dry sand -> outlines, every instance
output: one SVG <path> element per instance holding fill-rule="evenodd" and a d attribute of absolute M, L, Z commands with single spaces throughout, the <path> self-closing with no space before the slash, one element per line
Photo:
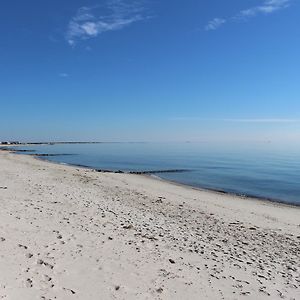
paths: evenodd
<path fill-rule="evenodd" d="M 0 151 L 0 299 L 24 300 L 29 299 L 176 299 L 300 299 L 300 208 L 252 199 L 247 199 L 206 191 L 201 191 L 138 175 L 114 174 L 101 174 L 88 170 L 41 161 L 28 156 L 18 155 Z"/>

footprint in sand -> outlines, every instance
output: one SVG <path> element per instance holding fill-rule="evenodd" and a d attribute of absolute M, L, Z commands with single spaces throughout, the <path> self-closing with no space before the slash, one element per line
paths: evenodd
<path fill-rule="evenodd" d="M 33 283 L 32 279 L 28 278 L 27 280 L 26 278 L 25 286 L 28 288 L 32 288 L 33 287 Z"/>

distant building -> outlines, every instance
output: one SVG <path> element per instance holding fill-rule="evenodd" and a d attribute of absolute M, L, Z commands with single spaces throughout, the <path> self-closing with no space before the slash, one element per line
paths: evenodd
<path fill-rule="evenodd" d="M 11 146 L 12 145 L 17 145 L 21 143 L 18 141 L 10 141 Z"/>
<path fill-rule="evenodd" d="M 1 145 L 15 145 L 22 144 L 18 141 L 4 141 L 0 142 Z"/>

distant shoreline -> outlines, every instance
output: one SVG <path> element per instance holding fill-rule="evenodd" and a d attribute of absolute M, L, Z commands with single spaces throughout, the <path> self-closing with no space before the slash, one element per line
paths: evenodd
<path fill-rule="evenodd" d="M 0 147 L 5 146 L 11 147 L 18 146 L 38 145 L 48 145 L 67 144 L 124 144 L 122 143 L 131 144 L 143 144 L 148 142 L 142 141 L 130 141 L 126 142 L 116 141 L 62 141 L 60 142 L 6 142 L 0 142 Z"/>
<path fill-rule="evenodd" d="M 73 142 L 64 141 L 62 142 L 17 142 L 13 143 L 15 142 L 8 143 L 10 142 L 5 143 L 5 142 L 0 143 L 0 147 L 3 146 L 18 146 L 35 145 L 49 145 L 66 144 L 97 144 L 106 143 L 104 142 L 81 142 L 77 141 Z"/>

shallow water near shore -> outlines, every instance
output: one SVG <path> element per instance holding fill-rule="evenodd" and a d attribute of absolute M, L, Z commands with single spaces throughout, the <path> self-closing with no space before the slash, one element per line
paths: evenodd
<path fill-rule="evenodd" d="M 42 158 L 56 162 L 84 166 L 97 169 L 131 171 L 186 170 L 185 172 L 175 172 L 154 174 L 161 178 L 196 187 L 223 191 L 225 192 L 274 200 L 286 203 L 300 205 L 300 145 L 285 145 L 270 143 L 241 144 L 199 143 L 103 143 L 99 144 L 72 144 L 34 145 L 22 146 L 21 149 L 33 149 L 35 154 L 59 154 L 55 156 L 46 156 Z"/>

